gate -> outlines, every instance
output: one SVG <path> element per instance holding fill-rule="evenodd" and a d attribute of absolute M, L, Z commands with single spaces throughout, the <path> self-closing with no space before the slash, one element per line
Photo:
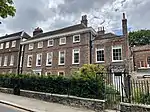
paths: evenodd
<path fill-rule="evenodd" d="M 105 95 L 106 107 L 107 109 L 120 110 L 120 102 L 130 102 L 130 78 L 128 74 L 123 72 L 118 72 L 114 73 L 106 74 L 105 85 Z"/>

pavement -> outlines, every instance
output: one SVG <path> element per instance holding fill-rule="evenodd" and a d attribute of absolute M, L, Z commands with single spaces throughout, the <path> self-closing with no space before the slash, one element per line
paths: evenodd
<path fill-rule="evenodd" d="M 17 108 L 27 111 L 32 112 L 93 112 L 95 111 L 85 109 L 72 107 L 59 104 L 55 103 L 51 103 L 43 101 L 30 98 L 28 98 L 20 96 L 11 95 L 11 94 L 0 93 L 0 103 L 3 104 L 4 104 Z"/>

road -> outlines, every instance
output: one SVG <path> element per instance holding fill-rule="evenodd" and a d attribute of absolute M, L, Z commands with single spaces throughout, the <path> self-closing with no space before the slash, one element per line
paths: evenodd
<path fill-rule="evenodd" d="M 9 106 L 1 104 L 0 105 L 0 112 L 25 112 L 27 111 L 20 110 L 16 108 Z"/>

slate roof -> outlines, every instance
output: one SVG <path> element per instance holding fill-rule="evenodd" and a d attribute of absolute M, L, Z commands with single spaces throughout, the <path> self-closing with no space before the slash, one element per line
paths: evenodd
<path fill-rule="evenodd" d="M 21 35 L 23 32 L 24 31 L 19 31 L 21 32 L 17 32 L 12 34 L 8 34 L 4 36 L 1 36 L 0 39 L 10 38 L 13 37 L 17 36 L 21 36 Z M 29 38 L 31 37 L 26 33 L 24 32 L 24 33 L 23 37 L 28 39 Z"/>
<path fill-rule="evenodd" d="M 119 36 L 115 34 L 111 33 L 106 33 L 102 35 L 97 35 L 97 38 L 95 40 L 107 39 L 116 38 L 120 38 L 124 36 Z"/>
<path fill-rule="evenodd" d="M 35 39 L 47 36 L 59 34 L 68 32 L 77 30 L 86 28 L 86 26 L 82 24 L 78 24 L 76 25 L 75 25 L 67 27 L 60 29 L 56 30 L 43 33 L 41 33 L 32 37 L 33 38 L 27 39 L 30 40 Z"/>

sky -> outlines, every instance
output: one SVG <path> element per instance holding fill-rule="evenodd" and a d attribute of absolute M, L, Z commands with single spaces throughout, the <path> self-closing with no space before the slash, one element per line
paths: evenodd
<path fill-rule="evenodd" d="M 14 0 L 14 4 L 16 8 L 16 13 L 15 17 L 9 17 L 5 19 L 0 18 L 1 23 L 3 24 L 0 24 L 0 35 L 3 35 L 12 33 L 20 31 L 24 31 L 28 33 L 32 36 L 32 33 L 34 29 L 38 27 L 42 28 L 44 32 L 45 32 L 61 28 L 80 23 L 81 19 L 81 16 L 86 14 L 88 18 L 88 26 L 92 26 L 97 32 L 98 27 L 100 27 L 104 26 L 107 33 L 108 32 L 113 32 L 117 34 L 121 34 L 121 30 L 122 12 L 126 13 L 126 16 L 128 20 L 128 27 L 129 31 L 131 31 L 143 29 L 150 29 L 150 0 Z"/>

